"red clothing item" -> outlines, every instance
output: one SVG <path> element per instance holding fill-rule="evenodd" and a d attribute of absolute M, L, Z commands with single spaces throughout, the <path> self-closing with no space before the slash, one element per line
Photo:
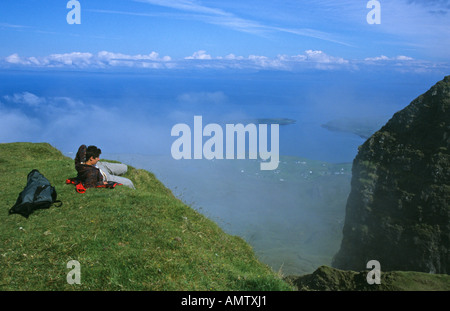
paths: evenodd
<path fill-rule="evenodd" d="M 66 180 L 66 184 L 72 184 L 76 186 L 76 191 L 79 193 L 85 193 L 87 189 L 85 188 L 81 182 L 80 182 L 75 178 L 70 178 Z M 96 186 L 95 188 L 108 188 L 113 189 L 117 186 L 122 184 L 114 182 L 109 182 L 106 184 L 104 184 Z"/>

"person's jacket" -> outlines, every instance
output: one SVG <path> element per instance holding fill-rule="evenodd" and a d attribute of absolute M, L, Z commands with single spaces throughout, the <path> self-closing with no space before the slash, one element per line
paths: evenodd
<path fill-rule="evenodd" d="M 79 148 L 75 158 L 75 167 L 78 173 L 76 180 L 82 183 L 85 188 L 90 188 L 99 186 L 103 184 L 103 177 L 99 169 L 93 165 L 89 165 L 85 164 L 86 160 L 86 149 L 87 149 L 86 145 L 81 145 Z"/>

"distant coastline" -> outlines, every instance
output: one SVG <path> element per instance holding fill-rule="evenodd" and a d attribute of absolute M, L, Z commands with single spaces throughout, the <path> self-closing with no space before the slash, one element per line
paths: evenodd
<path fill-rule="evenodd" d="M 295 124 L 297 120 L 286 118 L 257 118 L 253 119 L 235 120 L 231 122 L 230 123 L 257 124 L 278 124 L 281 126 Z"/>
<path fill-rule="evenodd" d="M 354 134 L 364 139 L 367 139 L 384 125 L 388 118 L 386 117 L 379 117 L 375 118 L 343 118 L 331 120 L 326 123 L 321 125 L 325 129 L 336 132 L 341 132 Z"/>

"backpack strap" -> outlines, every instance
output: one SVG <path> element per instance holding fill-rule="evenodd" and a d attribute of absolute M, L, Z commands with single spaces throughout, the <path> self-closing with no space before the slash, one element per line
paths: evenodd
<path fill-rule="evenodd" d="M 37 187 L 35 192 L 34 194 L 33 201 L 36 201 L 37 198 L 43 190 L 51 186 L 49 185 L 42 185 L 38 187 Z"/>

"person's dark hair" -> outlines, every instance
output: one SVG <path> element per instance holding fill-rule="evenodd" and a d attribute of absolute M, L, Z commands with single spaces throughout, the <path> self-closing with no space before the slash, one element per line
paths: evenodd
<path fill-rule="evenodd" d="M 95 146 L 90 145 L 92 146 L 87 147 L 86 152 L 86 161 L 88 161 L 91 157 L 95 158 L 99 157 L 101 153 L 101 149 L 100 149 Z"/>

